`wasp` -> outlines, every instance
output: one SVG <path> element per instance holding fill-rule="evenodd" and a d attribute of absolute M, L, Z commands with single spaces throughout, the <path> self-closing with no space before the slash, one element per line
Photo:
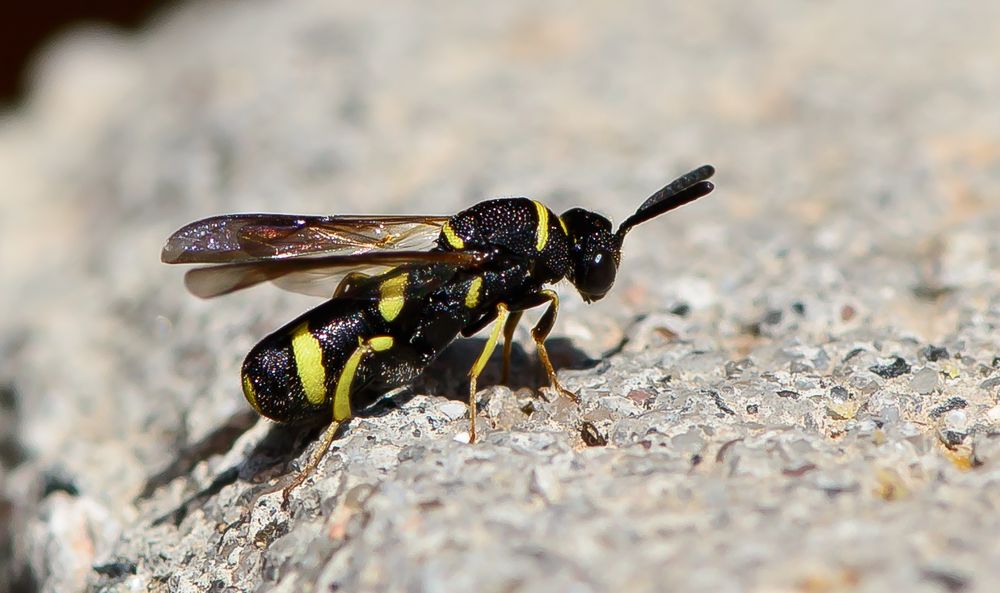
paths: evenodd
<path fill-rule="evenodd" d="M 201 298 L 215 297 L 269 281 L 287 290 L 327 297 L 326 301 L 263 338 L 246 356 L 241 375 L 244 397 L 258 414 L 281 423 L 316 417 L 333 418 L 306 466 L 285 490 L 285 494 L 306 479 L 328 450 L 340 425 L 353 417 L 357 394 L 366 387 L 391 388 L 413 381 L 459 334 L 467 338 L 493 324 L 484 346 L 469 372 L 469 442 L 476 441 L 477 380 L 503 334 L 503 383 L 508 379 L 513 332 L 526 309 L 547 306 L 530 333 L 552 389 L 576 402 L 577 396 L 560 383 L 544 343 L 555 322 L 560 298 L 548 285 L 568 279 L 587 303 L 603 298 L 614 283 L 626 234 L 636 225 L 711 193 L 714 168 L 707 164 L 680 177 L 653 194 L 615 230 L 605 216 L 577 207 L 557 215 L 541 203 L 524 197 L 491 199 L 476 204 L 452 216 L 303 216 L 279 214 L 235 214 L 212 217 L 186 225 L 171 236 L 162 251 L 162 262 L 173 264 L 206 264 L 186 272 L 186 288 Z"/>

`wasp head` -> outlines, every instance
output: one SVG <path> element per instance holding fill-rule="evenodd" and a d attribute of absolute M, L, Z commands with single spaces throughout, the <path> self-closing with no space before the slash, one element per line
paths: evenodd
<path fill-rule="evenodd" d="M 561 215 L 571 241 L 570 258 L 572 263 L 568 277 L 587 303 L 601 299 L 613 285 L 620 260 L 622 244 L 625 236 L 634 226 L 706 195 L 714 189 L 713 184 L 707 181 L 715 172 L 713 167 L 705 165 L 678 178 L 651 196 L 638 208 L 636 212 L 622 223 L 616 232 L 612 232 L 612 224 L 608 219 L 596 213 L 575 207 Z"/>
<path fill-rule="evenodd" d="M 561 219 L 566 225 L 571 242 L 570 254 L 571 264 L 568 276 L 585 301 L 590 302 L 602 298 L 612 286 L 614 282 L 620 257 L 620 246 L 615 239 L 610 221 L 599 214 L 579 208 L 574 208 L 561 215 Z"/>

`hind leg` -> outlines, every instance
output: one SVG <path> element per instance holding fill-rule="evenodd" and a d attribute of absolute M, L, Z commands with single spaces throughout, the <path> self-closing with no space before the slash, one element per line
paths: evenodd
<path fill-rule="evenodd" d="M 498 303 L 496 307 L 496 321 L 483 349 L 471 368 L 469 373 L 470 379 L 469 407 L 470 413 L 470 420 L 469 435 L 470 443 L 475 442 L 476 434 L 476 425 L 477 405 L 476 398 L 477 380 L 495 348 L 501 332 L 510 314 L 508 307 L 503 303 Z"/>
<path fill-rule="evenodd" d="M 282 489 L 283 502 L 287 504 L 291 491 L 303 483 L 316 469 L 326 454 L 341 424 L 350 419 L 352 415 L 350 398 L 353 392 L 352 387 L 359 368 L 367 357 L 374 352 L 380 352 L 390 349 L 394 343 L 392 336 L 376 336 L 366 340 L 359 338 L 357 347 L 343 365 L 337 380 L 333 401 L 333 420 L 324 432 L 306 465 L 292 481 Z"/>

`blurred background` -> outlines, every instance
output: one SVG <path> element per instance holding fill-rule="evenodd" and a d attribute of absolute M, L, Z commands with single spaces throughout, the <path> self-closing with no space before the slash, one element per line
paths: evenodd
<path fill-rule="evenodd" d="M 970 440 L 942 453 L 939 435 L 990 435 L 1000 417 L 995 383 L 1000 354 L 1000 2 L 335 1 L 106 2 L 19 5 L 6 19 L 0 120 L 0 590 L 76 590 L 106 584 L 91 568 L 111 555 L 148 563 L 145 574 L 186 573 L 190 588 L 205 590 L 195 567 L 219 560 L 191 523 L 147 545 L 148 518 L 165 512 L 181 485 L 163 498 L 136 504 L 146 478 L 247 408 L 239 390 L 239 363 L 256 340 L 317 302 L 266 287 L 201 302 L 184 292 L 181 270 L 159 264 L 162 241 L 185 222 L 224 212 L 452 213 L 490 196 L 530 195 L 558 212 L 581 205 L 621 221 L 665 182 L 703 163 L 713 163 L 718 189 L 711 196 L 645 224 L 629 235 L 616 288 L 602 302 L 585 307 L 568 286 L 553 336 L 605 363 L 599 370 L 569 372 L 586 397 L 629 435 L 630 421 L 668 442 L 686 412 L 700 459 L 714 459 L 722 438 L 752 438 L 771 426 L 792 432 L 814 455 L 791 469 L 747 445 L 748 471 L 714 472 L 689 465 L 696 453 L 670 443 L 649 473 L 668 481 L 647 492 L 644 474 L 629 493 L 614 487 L 615 462 L 591 467 L 572 486 L 593 508 L 646 508 L 671 537 L 645 532 L 657 523 L 623 511 L 620 540 L 601 538 L 594 511 L 573 514 L 532 542 L 560 554 L 564 542 L 603 542 L 611 549 L 571 557 L 597 585 L 575 591 L 617 589 L 610 576 L 630 578 L 635 590 L 739 591 L 722 585 L 757 582 L 758 590 L 844 591 L 862 581 L 872 590 L 994 590 L 1000 561 L 981 551 L 997 530 L 994 466 L 971 454 Z M 410 427 L 431 412 L 387 415 L 355 433 L 400 446 L 416 442 L 448 464 L 455 454 L 441 428 Z M 421 552 L 390 539 L 357 557 L 397 559 L 378 574 L 417 583 Z M 888 509 L 871 496 L 886 465 L 912 497 Z M 658 425 L 625 395 L 660 379 Z M 897 355 L 930 380 L 911 386 L 909 375 L 886 378 L 869 371 Z M 386 445 L 376 480 L 390 492 L 400 454 Z M 427 393 L 454 395 L 466 369 L 422 386 Z M 729 414 L 698 398 L 703 388 L 744 403 Z M 448 502 L 475 511 L 476 491 L 457 489 Z M 650 508 L 664 493 L 686 492 L 673 509 Z M 514 513 L 543 524 L 553 519 L 539 508 L 527 506 Z M 963 416 L 929 412 L 960 396 Z M 532 564 L 527 581 L 560 573 Z M 477 555 L 497 567 L 509 549 Z M 683 406 L 669 398 L 688 387 L 695 395 Z M 627 442 L 610 441 L 618 451 L 646 455 Z M 552 422 L 552 431 L 574 435 L 574 424 Z M 459 570 L 439 574 L 455 591 Z M 929 361 L 930 347 L 948 350 L 945 359 Z M 228 509 L 208 508 L 210 524 Z"/>
<path fill-rule="evenodd" d="M 105 25 L 132 31 L 142 25 L 148 17 L 158 9 L 172 3 L 162 0 L 113 0 L 75 1 L 67 0 L 48 3 L 14 3 L 7 8 L 0 30 L 4 42 L 0 57 L 0 105 L 9 107 L 22 99 L 29 85 L 30 60 L 47 43 L 59 35 L 86 24 Z"/>

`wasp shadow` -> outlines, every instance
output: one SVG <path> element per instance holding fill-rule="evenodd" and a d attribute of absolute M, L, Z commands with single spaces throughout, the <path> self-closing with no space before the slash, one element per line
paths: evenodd
<path fill-rule="evenodd" d="M 413 384 L 413 389 L 427 393 L 435 393 L 456 401 L 468 401 L 469 371 L 482 352 L 487 342 L 483 337 L 454 341 L 427 369 Z M 514 390 L 525 388 L 533 390 L 548 386 L 549 382 L 541 363 L 533 348 L 527 349 L 515 342 L 511 348 L 510 374 L 507 386 Z M 555 370 L 582 370 L 592 368 L 600 364 L 600 360 L 592 359 L 584 352 L 573 345 L 571 340 L 564 338 L 554 338 L 544 342 Z M 502 345 L 499 344 L 478 379 L 477 387 L 482 388 L 501 383 L 502 376 Z"/>
<path fill-rule="evenodd" d="M 223 471 L 207 486 L 182 501 L 177 508 L 155 519 L 153 525 L 170 522 L 176 526 L 192 511 L 204 505 L 206 501 L 227 486 L 241 480 L 253 483 L 262 483 L 284 473 L 294 460 L 298 459 L 331 421 L 329 416 L 320 415 L 310 419 L 288 424 L 271 423 L 268 431 L 242 461 Z M 454 341 L 414 382 L 404 389 L 367 388 L 352 397 L 355 417 L 378 417 L 394 412 L 417 393 L 433 393 L 457 401 L 468 401 L 469 370 L 485 348 L 486 340 L 481 337 Z M 258 415 L 250 410 L 231 416 L 226 422 L 200 440 L 182 449 L 168 466 L 148 479 L 135 501 L 147 499 L 159 488 L 182 476 L 189 475 L 196 465 L 214 455 L 225 454 L 233 447 L 237 439 L 259 421 Z M 512 348 L 509 387 L 516 390 L 522 388 L 536 389 L 548 385 L 548 380 L 536 355 L 515 342 Z M 567 338 L 554 338 L 545 342 L 555 368 L 577 370 L 592 368 L 600 363 L 572 345 Z M 480 388 L 500 383 L 502 371 L 502 347 L 498 347 L 477 381 Z"/>
<path fill-rule="evenodd" d="M 487 340 L 482 338 L 454 340 L 421 374 L 404 388 L 389 389 L 382 387 L 369 387 L 352 396 L 352 406 L 356 417 L 379 417 L 396 410 L 419 393 L 434 394 L 455 401 L 467 402 L 470 380 L 469 371 L 486 346 Z M 549 385 L 548 379 L 536 354 L 525 349 L 520 343 L 514 343 L 511 352 L 510 376 L 507 386 L 514 390 L 525 388 L 535 390 Z M 599 365 L 601 361 L 590 357 L 565 338 L 556 338 L 546 341 L 546 346 L 555 369 L 581 370 L 593 368 Z M 478 387 L 483 388 L 501 383 L 502 373 L 502 345 L 498 345 L 478 380 Z"/>
<path fill-rule="evenodd" d="M 178 526 L 189 513 L 201 507 L 224 488 L 241 480 L 252 483 L 267 482 L 272 476 L 286 473 L 285 468 L 298 458 L 328 424 L 330 419 L 319 418 L 290 424 L 270 423 L 269 429 L 261 440 L 253 446 L 244 459 L 219 473 L 210 484 L 187 497 L 174 509 L 154 519 L 153 525 L 168 523 Z M 261 420 L 257 414 L 250 410 L 233 415 L 225 423 L 198 441 L 182 449 L 167 467 L 150 477 L 137 497 L 136 502 L 150 498 L 157 489 L 180 477 L 189 475 L 196 465 L 214 455 L 223 455 L 232 448 L 239 437 Z"/>

